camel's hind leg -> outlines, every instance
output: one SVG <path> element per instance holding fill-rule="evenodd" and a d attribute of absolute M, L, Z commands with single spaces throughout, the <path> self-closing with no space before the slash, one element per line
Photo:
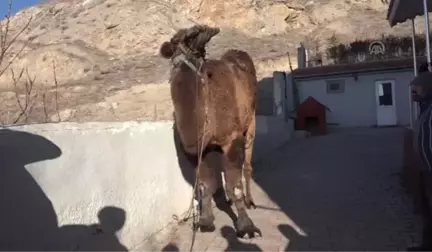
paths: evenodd
<path fill-rule="evenodd" d="M 253 146 L 255 137 L 256 123 L 256 119 L 255 114 L 254 114 L 250 124 L 249 125 L 247 130 L 245 133 L 245 146 L 244 150 L 245 152 L 243 172 L 244 173 L 245 181 L 246 192 L 245 201 L 246 206 L 249 210 L 252 207 L 256 208 L 256 206 L 253 200 L 251 192 L 251 181 L 253 169 L 252 164 L 252 158 Z"/>
<path fill-rule="evenodd" d="M 244 147 L 244 138 L 241 138 L 234 141 L 227 145 L 222 147 L 224 154 L 224 164 L 226 188 L 227 193 L 230 199 L 234 204 L 237 210 L 238 216 L 236 225 L 237 231 L 238 236 L 243 237 L 247 234 L 249 239 L 257 235 L 261 235 L 261 231 L 256 227 L 248 215 L 245 204 L 244 197 L 242 179 L 242 170 Z"/>
<path fill-rule="evenodd" d="M 197 228 L 199 228 L 201 232 L 213 232 L 215 229 L 214 221 L 215 219 L 213 214 L 212 203 L 212 199 L 213 195 L 216 191 L 217 187 L 216 170 L 213 166 L 210 159 L 211 153 L 207 153 L 203 158 L 198 174 L 198 189 L 201 196 L 202 203 L 201 206 L 199 219 Z"/>

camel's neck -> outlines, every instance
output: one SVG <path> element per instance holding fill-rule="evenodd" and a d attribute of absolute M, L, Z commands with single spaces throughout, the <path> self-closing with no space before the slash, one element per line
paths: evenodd
<path fill-rule="evenodd" d="M 196 113 L 203 113 L 204 103 L 205 103 L 203 93 L 206 88 L 202 80 L 202 77 L 200 73 L 202 65 L 194 64 L 192 68 L 187 62 L 179 61 L 172 69 L 170 82 L 171 86 L 171 97 L 173 102 L 175 113 L 179 116 L 178 121 L 180 128 L 187 127 L 196 124 L 196 121 L 201 121 L 201 119 L 196 118 Z M 195 114 L 191 112 L 195 110 Z"/>

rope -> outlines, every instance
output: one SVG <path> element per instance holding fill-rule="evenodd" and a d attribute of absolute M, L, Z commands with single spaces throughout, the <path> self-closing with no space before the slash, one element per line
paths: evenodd
<path fill-rule="evenodd" d="M 199 147 L 198 151 L 197 160 L 197 165 L 196 176 L 192 192 L 192 196 L 189 208 L 184 217 L 180 220 L 175 216 L 172 217 L 180 224 L 186 221 L 190 218 L 192 212 L 193 224 L 193 228 L 192 241 L 191 246 L 189 251 L 192 252 L 196 237 L 197 223 L 195 210 L 193 202 L 194 202 L 194 196 L 196 192 L 198 184 L 199 176 L 199 171 L 201 166 L 202 158 L 204 150 L 204 142 L 205 132 L 207 124 L 207 115 L 208 109 L 206 103 L 205 105 L 206 100 L 206 96 L 204 94 L 204 100 L 205 118 L 203 126 L 202 133 L 201 146 L 200 143 L 199 133 L 198 118 L 198 114 L 196 122 L 197 138 L 197 147 Z M 190 68 L 196 72 L 196 106 L 199 101 L 198 90 L 199 92 L 199 80 L 201 80 L 204 89 L 207 90 L 207 88 L 204 84 L 204 78 L 201 77 L 201 72 L 204 61 L 201 59 L 198 69 L 194 68 L 196 67 Z M 200 193 L 198 199 L 199 205 L 201 211 L 201 203 L 202 199 Z M 191 63 L 184 58 L 183 62 L 184 62 L 190 67 Z"/>

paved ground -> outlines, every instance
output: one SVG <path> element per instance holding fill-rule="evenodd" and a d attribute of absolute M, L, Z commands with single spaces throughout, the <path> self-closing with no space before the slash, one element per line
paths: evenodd
<path fill-rule="evenodd" d="M 384 129 L 361 129 L 349 130 L 292 142 L 276 151 L 270 156 L 255 165 L 255 169 L 259 174 L 253 190 L 255 202 L 259 205 L 258 209 L 249 211 L 251 217 L 263 233 L 263 237 L 249 241 L 236 238 L 231 219 L 226 214 L 215 209 L 217 231 L 210 233 L 197 233 L 194 251 L 271 251 L 306 250 L 403 250 L 420 241 L 420 219 L 413 215 L 411 201 L 399 185 L 399 173 L 402 162 L 402 128 L 386 128 Z M 166 251 L 182 251 L 189 250 L 192 236 L 190 222 L 179 226 L 175 227 L 170 240 L 160 244 L 160 249 Z M 290 226 L 290 218 L 308 233 L 308 237 L 301 237 Z"/>

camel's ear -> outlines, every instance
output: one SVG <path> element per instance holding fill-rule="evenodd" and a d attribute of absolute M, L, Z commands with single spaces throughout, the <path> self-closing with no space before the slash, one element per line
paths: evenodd
<path fill-rule="evenodd" d="M 163 43 L 160 48 L 160 55 L 163 57 L 168 59 L 172 57 L 174 53 L 174 47 L 172 43 L 167 41 Z"/>

